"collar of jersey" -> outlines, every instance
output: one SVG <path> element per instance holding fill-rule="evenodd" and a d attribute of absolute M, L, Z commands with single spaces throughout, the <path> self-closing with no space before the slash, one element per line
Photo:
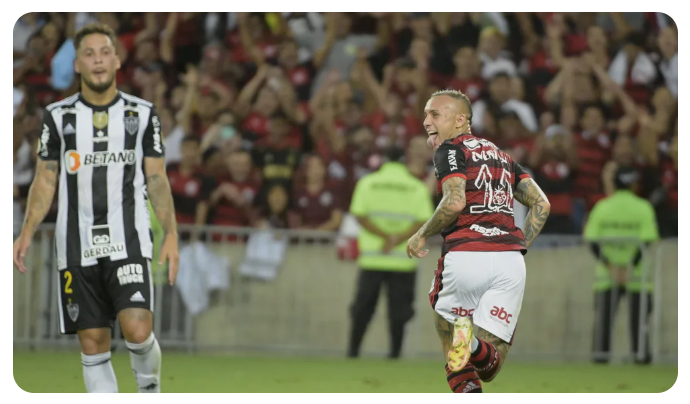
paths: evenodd
<path fill-rule="evenodd" d="M 94 110 L 106 110 L 117 103 L 120 99 L 121 98 L 121 94 L 119 90 L 118 90 L 115 97 L 114 97 L 112 101 L 105 105 L 100 106 L 94 105 L 85 100 L 82 93 L 80 91 L 79 96 L 79 101 L 81 102 L 88 107 Z"/>
<path fill-rule="evenodd" d="M 474 136 L 470 133 L 463 133 L 451 138 L 446 140 L 442 143 L 449 142 L 451 143 L 457 139 L 459 139 L 466 136 Z"/>

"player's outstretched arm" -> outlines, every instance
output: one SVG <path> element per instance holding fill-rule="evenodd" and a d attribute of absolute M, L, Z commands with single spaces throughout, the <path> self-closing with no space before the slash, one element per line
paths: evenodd
<path fill-rule="evenodd" d="M 547 198 L 534 180 L 529 177 L 520 181 L 514 193 L 514 198 L 530 209 L 525 221 L 523 228 L 523 232 L 527 247 L 531 245 L 541 231 L 550 213 L 550 204 Z"/>
<path fill-rule="evenodd" d="M 37 228 L 41 223 L 49 210 L 53 200 L 57 182 L 58 161 L 38 159 L 36 167 L 36 173 L 29 192 L 25 218 L 21 233 L 14 245 L 14 263 L 20 272 L 25 273 L 26 269 L 24 265 L 24 257 L 29 246 L 32 238 Z"/>
<path fill-rule="evenodd" d="M 158 157 L 145 157 L 144 161 L 146 176 L 148 194 L 155 214 L 164 232 L 165 237 L 160 256 L 161 261 L 160 264 L 167 260 L 169 263 L 169 280 L 171 285 L 174 283 L 177 273 L 179 258 L 178 252 L 177 227 L 174 205 L 170 187 L 165 169 L 165 162 L 164 158 Z"/>
<path fill-rule="evenodd" d="M 31 186 L 28 197 L 26 214 L 22 232 L 28 232 L 29 235 L 33 235 L 36 229 L 44 219 L 53 201 L 57 181 L 58 161 L 46 161 L 39 159 L 36 168 L 36 174 Z"/>
<path fill-rule="evenodd" d="M 425 240 L 441 231 L 455 221 L 466 205 L 466 197 L 465 193 L 466 179 L 459 176 L 447 178 L 443 183 L 443 197 L 436 209 L 433 215 L 408 242 L 407 251 L 410 258 L 414 255 L 421 258 L 426 255 L 426 251 L 419 251 L 425 246 Z"/>

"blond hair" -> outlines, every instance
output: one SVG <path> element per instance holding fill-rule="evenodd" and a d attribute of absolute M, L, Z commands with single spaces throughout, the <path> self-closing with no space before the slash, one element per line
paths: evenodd
<path fill-rule="evenodd" d="M 431 96 L 431 98 L 438 96 L 448 96 L 456 100 L 460 101 L 464 103 L 467 109 L 468 113 L 468 123 L 471 125 L 473 115 L 472 108 L 472 104 L 469 98 L 463 93 L 457 90 L 451 89 L 445 89 L 434 92 Z"/>

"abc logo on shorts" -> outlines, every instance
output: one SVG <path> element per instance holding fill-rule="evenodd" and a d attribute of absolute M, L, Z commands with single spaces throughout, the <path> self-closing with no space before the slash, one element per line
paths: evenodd
<path fill-rule="evenodd" d="M 451 309 L 452 313 L 461 317 L 465 317 L 472 316 L 475 309 L 473 309 L 467 310 L 461 307 L 457 308 L 453 308 Z"/>
<path fill-rule="evenodd" d="M 500 320 L 506 322 L 504 323 L 510 324 L 510 319 L 513 315 L 508 313 L 503 307 L 500 308 L 496 306 L 493 306 L 493 308 L 490 313 L 492 316 L 496 317 Z"/>

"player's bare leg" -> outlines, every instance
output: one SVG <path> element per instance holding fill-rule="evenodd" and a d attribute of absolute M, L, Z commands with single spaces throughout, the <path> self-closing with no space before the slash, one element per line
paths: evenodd
<path fill-rule="evenodd" d="M 474 326 L 476 335 L 470 360 L 472 364 L 476 367 L 477 373 L 483 382 L 491 382 L 497 375 L 506 359 L 510 347 L 509 343 L 487 331 L 477 326 Z"/>
<path fill-rule="evenodd" d="M 142 393 L 160 393 L 161 357 L 161 349 L 152 331 L 153 319 L 151 311 L 140 308 L 128 308 L 119 312 L 118 317 L 126 343 L 126 345 L 130 352 L 131 365 L 134 372 L 139 392 Z"/>
<path fill-rule="evenodd" d="M 118 389 L 116 377 L 111 362 L 111 354 L 110 350 L 111 346 L 111 328 L 93 328 L 91 329 L 80 330 L 77 332 L 79 339 L 82 353 L 83 375 L 87 392 L 92 393 L 117 393 Z"/>
<path fill-rule="evenodd" d="M 446 320 L 436 312 L 434 312 L 434 318 L 435 326 L 441 342 L 442 348 L 446 361 L 446 372 L 447 380 L 452 391 L 458 393 L 482 393 L 480 377 L 470 359 L 470 346 L 472 338 L 471 331 L 472 330 L 471 323 L 468 329 L 464 321 L 459 322 L 459 324 L 452 324 Z M 463 317 L 458 319 L 467 319 Z M 469 334 L 465 333 L 469 330 Z"/>

